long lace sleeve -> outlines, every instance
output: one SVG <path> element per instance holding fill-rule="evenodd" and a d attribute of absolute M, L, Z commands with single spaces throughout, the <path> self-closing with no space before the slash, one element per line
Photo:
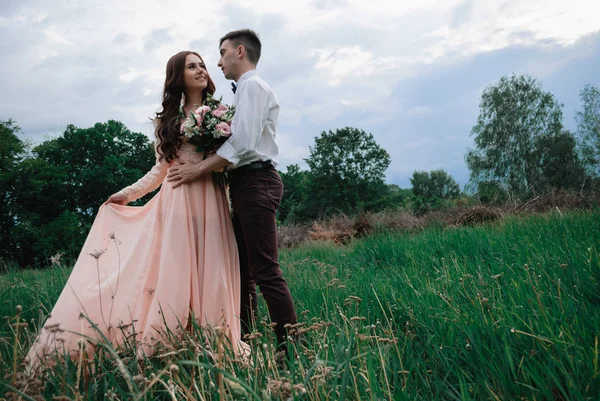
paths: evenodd
<path fill-rule="evenodd" d="M 136 182 L 118 192 L 120 194 L 126 196 L 129 202 L 135 201 L 159 187 L 166 177 L 169 164 L 163 160 L 164 161 L 160 162 L 158 152 L 156 152 L 156 162 L 152 169 Z"/>

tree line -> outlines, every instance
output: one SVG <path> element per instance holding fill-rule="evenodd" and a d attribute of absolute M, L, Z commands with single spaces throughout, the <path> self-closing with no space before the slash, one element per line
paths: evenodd
<path fill-rule="evenodd" d="M 483 204 L 501 204 L 508 201 L 522 201 L 535 196 L 557 191 L 575 191 L 583 194 L 598 190 L 600 182 L 600 89 L 588 84 L 579 92 L 583 108 L 576 113 L 577 131 L 572 133 L 564 128 L 562 106 L 552 94 L 544 90 L 540 82 L 530 75 L 504 76 L 496 83 L 485 88 L 481 96 L 479 117 L 470 134 L 474 139 L 474 147 L 466 151 L 465 161 L 470 171 L 469 182 L 462 192 L 452 176 L 442 169 L 414 172 L 410 180 L 411 188 L 406 190 L 384 183 L 384 172 L 390 164 L 389 154 L 376 144 L 371 134 L 352 128 L 346 128 L 322 133 L 315 141 L 306 160 L 310 170 L 303 171 L 296 165 L 289 166 L 286 173 L 281 174 L 286 188 L 280 214 L 282 221 L 299 223 L 340 213 L 351 214 L 402 207 L 420 214 L 441 208 L 464 196 Z"/>
<path fill-rule="evenodd" d="M 284 183 L 284 194 L 278 214 L 280 224 L 304 223 L 342 213 L 349 215 L 370 211 L 408 209 L 420 214 L 443 207 L 464 198 L 483 203 L 501 203 L 510 200 L 523 200 L 553 191 L 576 191 L 584 194 L 600 188 L 600 89 L 590 84 L 580 91 L 582 109 L 576 113 L 577 131 L 572 133 L 564 128 L 562 106 L 534 77 L 527 75 L 504 76 L 496 83 L 485 88 L 481 96 L 479 117 L 471 131 L 474 147 L 467 150 L 465 161 L 470 171 L 470 180 L 462 191 L 452 176 L 442 169 L 414 172 L 410 180 L 411 188 L 404 189 L 385 182 L 385 173 L 391 162 L 388 152 L 377 144 L 372 134 L 353 127 L 347 127 L 321 133 L 315 140 L 306 159 L 307 171 L 291 164 L 281 175 Z M 5 261 L 15 261 L 21 266 L 46 265 L 49 257 L 58 254 L 70 259 L 77 257 L 99 207 L 111 194 L 139 179 L 155 163 L 154 144 L 143 134 L 129 131 L 121 122 L 111 120 L 86 129 L 69 125 L 61 136 L 35 145 L 20 138 L 21 131 L 15 121 L 0 121 L 0 184 L 3 198 L 0 204 L 0 258 Z M 143 204 L 154 194 L 150 194 L 133 204 Z"/>

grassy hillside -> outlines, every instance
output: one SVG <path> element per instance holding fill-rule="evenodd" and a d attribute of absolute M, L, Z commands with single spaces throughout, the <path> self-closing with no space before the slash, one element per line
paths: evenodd
<path fill-rule="evenodd" d="M 120 356 L 127 373 L 114 367 L 115 356 L 97 356 L 91 365 L 99 372 L 91 376 L 80 373 L 77 361 L 57 366 L 44 377 L 42 395 L 63 394 L 74 399 L 78 393 L 85 399 L 101 399 L 106 392 L 124 400 L 132 393 L 144 394 L 145 399 L 207 399 L 234 398 L 263 399 L 293 396 L 300 399 L 491 400 L 600 400 L 599 336 L 600 332 L 600 210 L 508 218 L 500 222 L 475 228 L 427 229 L 418 234 L 380 234 L 355 241 L 344 247 L 320 242 L 281 252 L 281 262 L 298 310 L 307 344 L 288 371 L 276 369 L 269 361 L 273 360 L 272 335 L 266 324 L 259 325 L 253 349 L 253 366 L 191 348 L 197 338 L 171 344 L 175 354 L 140 362 L 125 352 Z M 14 332 L 7 323 L 14 323 L 17 304 L 24 306 L 20 318 L 30 323 L 30 329 L 20 328 L 18 354 L 26 352 L 36 326 L 56 300 L 68 276 L 69 268 L 16 272 L 0 275 L 0 316 L 10 317 L 3 324 L 0 369 L 8 375 L 3 382 L 22 389 L 27 385 L 13 374 Z M 261 304 L 261 318 L 268 315 Z"/>

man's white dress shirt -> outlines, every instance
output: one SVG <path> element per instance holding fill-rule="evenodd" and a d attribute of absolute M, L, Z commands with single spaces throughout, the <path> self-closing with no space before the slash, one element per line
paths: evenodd
<path fill-rule="evenodd" d="M 270 87 L 258 74 L 256 70 L 250 70 L 243 74 L 238 80 L 233 102 L 236 108 L 231 125 L 231 136 L 217 151 L 218 155 L 232 163 L 234 168 L 240 167 L 256 161 L 271 161 L 275 167 L 278 163 L 278 145 L 276 141 L 276 136 L 279 108 L 278 100 Z"/>

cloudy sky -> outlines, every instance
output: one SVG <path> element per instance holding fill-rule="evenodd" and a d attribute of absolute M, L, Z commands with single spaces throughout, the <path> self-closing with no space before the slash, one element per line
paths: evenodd
<path fill-rule="evenodd" d="M 153 136 L 149 119 L 159 107 L 166 63 L 169 57 L 184 48 L 201 53 L 217 86 L 217 92 L 228 104 L 233 99 L 228 84 L 217 67 L 219 38 L 232 29 L 255 28 L 263 43 L 263 55 L 258 67 L 262 76 L 270 83 L 281 103 L 279 134 L 282 168 L 295 162 L 305 169 L 310 146 L 322 131 L 350 126 L 368 131 L 392 155 L 386 181 L 408 188 L 413 170 L 446 169 L 463 186 L 469 178 L 463 155 L 473 142 L 469 132 L 476 121 L 481 91 L 504 75 L 527 73 L 533 75 L 564 104 L 564 126 L 575 129 L 574 112 L 580 108 L 579 92 L 586 83 L 600 86 L 600 2 L 593 0 L 491 0 L 408 1 L 400 0 L 210 1 L 192 1 L 112 0 L 0 0 L 0 120 L 13 119 L 22 127 L 25 137 L 35 142 L 60 135 L 68 123 L 86 127 L 112 118 L 123 122 L 132 130 Z"/>

